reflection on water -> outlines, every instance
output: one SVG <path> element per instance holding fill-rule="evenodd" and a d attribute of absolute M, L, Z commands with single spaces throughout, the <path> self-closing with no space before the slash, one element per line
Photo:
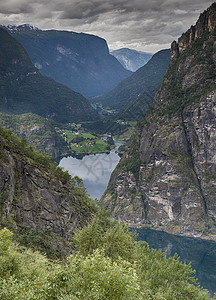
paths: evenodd
<path fill-rule="evenodd" d="M 168 256 L 173 256 L 175 252 L 180 256 L 181 260 L 187 263 L 191 262 L 192 266 L 196 271 L 196 274 L 199 281 L 200 285 L 209 290 L 211 293 L 216 292 L 216 243 L 199 239 L 176 236 L 163 232 L 146 229 L 137 229 L 138 239 L 148 242 L 151 248 L 167 250 Z M 111 174 L 120 159 L 113 149 L 109 154 L 104 154 L 88 155 L 81 158 L 67 157 L 61 159 L 59 165 L 69 172 L 72 176 L 78 176 L 83 179 L 84 184 L 88 192 L 92 198 L 100 199 L 106 188 Z"/>
<path fill-rule="evenodd" d="M 203 240 L 195 238 L 191 238 L 179 236 L 172 235 L 164 232 L 142 228 L 136 230 L 138 234 L 138 240 L 142 240 L 147 242 L 151 248 L 160 249 L 167 252 L 168 256 L 173 256 L 176 252 L 180 257 L 182 261 L 187 263 L 191 262 L 192 268 L 196 270 L 196 276 L 201 286 L 208 290 L 213 294 L 216 290 L 216 243 L 212 241 Z"/>
<path fill-rule="evenodd" d="M 83 179 L 84 185 L 92 198 L 100 199 L 106 188 L 112 172 L 116 166 L 120 159 L 120 157 L 114 152 L 121 144 L 116 142 L 116 148 L 108 154 L 104 154 L 86 155 L 80 159 L 73 157 L 65 157 L 60 160 L 59 165 L 69 172 L 69 174 L 73 176 L 77 176 Z"/>

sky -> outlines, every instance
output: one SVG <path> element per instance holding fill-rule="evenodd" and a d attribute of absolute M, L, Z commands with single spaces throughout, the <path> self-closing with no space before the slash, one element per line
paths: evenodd
<path fill-rule="evenodd" d="M 172 41 L 178 39 L 190 26 L 195 24 L 201 12 L 208 8 L 214 1 L 212 0 L 119 0 L 22 0 L 0 0 L 0 24 L 7 25 L 14 25 L 29 24 L 45 30 L 46 29 L 67 30 L 77 32 L 82 32 L 96 35 L 106 39 L 108 45 L 111 50 L 122 48 L 129 48 L 142 51 L 154 53 L 162 49 L 169 48 Z"/>

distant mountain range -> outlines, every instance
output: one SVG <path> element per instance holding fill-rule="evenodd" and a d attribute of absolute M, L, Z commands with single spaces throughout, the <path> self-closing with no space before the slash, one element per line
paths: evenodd
<path fill-rule="evenodd" d="M 111 54 L 117 58 L 119 62 L 123 65 L 124 68 L 133 72 L 137 71 L 139 68 L 143 66 L 149 61 L 153 54 L 149 53 L 126 48 L 120 48 L 122 49 L 114 50 L 110 51 L 110 55 Z"/>
<path fill-rule="evenodd" d="M 0 27 L 0 81 L 1 85 L 0 92 L 0 111 L 11 114 L 34 113 L 54 120 L 58 122 L 66 123 L 71 122 L 90 121 L 98 119 L 98 114 L 91 106 L 87 99 L 86 99 L 80 94 L 73 91 L 67 87 L 61 84 L 56 82 L 52 79 L 44 76 L 40 74 L 38 69 L 33 65 L 27 53 L 21 44 L 4 29 Z"/>
<path fill-rule="evenodd" d="M 80 94 L 73 91 L 67 87 L 61 84 L 56 82 L 52 79 L 44 76 L 39 73 L 38 69 L 34 67 L 22 45 L 15 39 L 4 29 L 0 27 L 0 37 L 1 41 L 0 48 L 0 79 L 1 83 L 0 96 L 1 100 L 0 105 L 0 111 L 14 114 L 18 114 L 31 112 L 62 123 L 85 121 L 90 121 L 98 118 L 98 114 L 91 106 L 87 99 L 86 99 Z"/>
<path fill-rule="evenodd" d="M 87 97 L 100 95 L 110 91 L 121 81 L 132 74 L 132 73 L 124 68 L 114 56 L 109 54 L 108 46 L 105 40 L 97 36 L 82 33 L 78 33 L 66 31 L 48 30 L 41 30 L 33 26 L 25 25 L 16 26 L 9 26 L 5 27 L 11 35 L 19 41 L 27 51 L 30 58 L 33 63 L 42 74 L 50 77 Z"/>
<path fill-rule="evenodd" d="M 124 113 L 129 114 L 128 107 L 132 105 L 136 109 L 132 109 L 131 111 L 133 115 L 131 118 L 136 120 L 136 112 L 139 120 L 152 103 L 156 92 L 162 82 L 164 76 L 169 64 L 170 56 L 170 49 L 165 49 L 167 50 L 162 50 L 153 55 L 149 62 L 130 76 L 124 80 L 115 88 L 110 92 L 105 95 L 91 99 L 89 100 L 94 104 L 96 103 L 108 108 L 121 111 L 119 110 L 127 109 L 127 112 Z M 134 106 L 135 101 L 136 105 Z M 144 110 L 142 109 L 144 106 Z M 122 118 L 123 116 L 121 112 Z"/>

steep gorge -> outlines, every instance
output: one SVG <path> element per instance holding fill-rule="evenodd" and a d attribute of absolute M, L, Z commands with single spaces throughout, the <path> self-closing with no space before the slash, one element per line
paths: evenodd
<path fill-rule="evenodd" d="M 169 67 L 159 91 L 156 96 L 152 108 L 137 127 L 128 150 L 113 173 L 108 187 L 101 200 L 102 206 L 111 211 L 114 218 L 119 218 L 126 222 L 135 226 L 145 225 L 172 233 L 189 236 L 216 239 L 216 157 L 215 153 L 216 145 L 216 28 L 216 2 L 211 7 L 202 13 L 197 23 L 179 38 L 178 42 L 173 42 L 171 46 L 171 59 Z"/>

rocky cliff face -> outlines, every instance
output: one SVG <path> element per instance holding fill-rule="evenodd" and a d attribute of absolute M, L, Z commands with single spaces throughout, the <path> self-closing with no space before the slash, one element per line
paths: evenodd
<path fill-rule="evenodd" d="M 0 134 L 0 225 L 10 227 L 18 236 L 23 234 L 27 235 L 30 233 L 39 237 L 43 237 L 46 248 L 51 248 L 53 253 L 63 252 L 67 252 L 68 248 L 68 242 L 74 230 L 83 225 L 92 216 L 93 212 L 89 205 L 85 201 L 85 200 L 75 196 L 70 186 L 60 180 L 55 171 L 45 166 L 46 159 L 40 154 L 33 158 L 32 153 L 30 156 L 26 154 L 27 149 L 31 148 L 20 142 L 16 144 L 17 138 L 11 138 L 9 134 L 1 129 Z"/>
<path fill-rule="evenodd" d="M 126 48 L 123 48 L 111 51 L 110 50 L 110 54 L 117 58 L 119 62 L 123 65 L 124 68 L 133 72 L 137 71 L 137 70 L 143 66 L 149 61 L 152 56 L 152 54 L 146 52 L 138 51 L 131 49 Z"/>
<path fill-rule="evenodd" d="M 200 38 L 204 33 L 208 32 L 212 32 L 215 30 L 216 24 L 216 13 L 215 6 L 215 2 L 211 7 L 202 13 L 195 26 L 191 26 L 191 28 L 178 39 L 178 44 L 174 41 L 171 47 L 172 51 L 171 59 L 174 57 L 178 57 L 178 55 L 182 53 L 192 42 L 198 38 Z"/>
<path fill-rule="evenodd" d="M 216 144 L 216 43 L 215 21 L 216 5 L 215 3 L 201 15 L 196 25 L 180 38 L 178 43 L 174 42 L 171 48 L 171 62 L 161 87 L 155 99 L 154 104 L 151 110 L 142 121 L 137 128 L 129 149 L 112 175 L 108 188 L 101 200 L 102 206 L 110 210 L 114 218 L 120 217 L 123 221 L 136 225 L 146 224 L 154 228 L 177 234 L 198 237 L 206 237 L 216 239 L 216 158 L 215 154 Z M 195 32 L 193 38 L 190 38 L 191 32 Z"/>

